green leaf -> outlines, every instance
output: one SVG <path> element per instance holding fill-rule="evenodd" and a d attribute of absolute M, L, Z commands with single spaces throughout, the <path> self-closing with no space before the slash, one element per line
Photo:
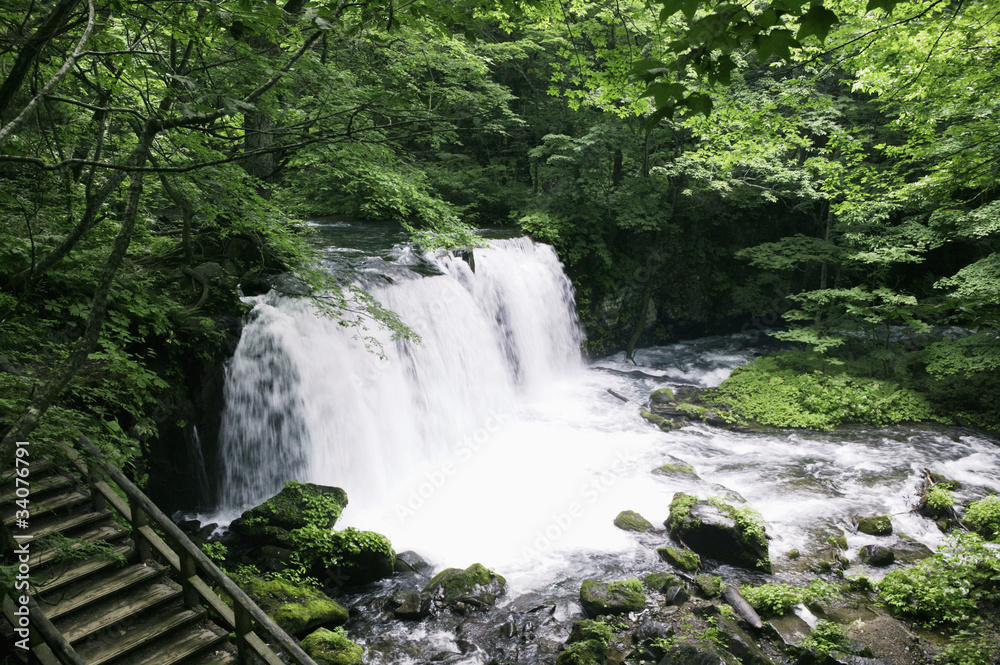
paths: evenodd
<path fill-rule="evenodd" d="M 711 97 L 704 93 L 692 93 L 684 99 L 682 103 L 696 113 L 701 113 L 707 117 L 711 115 L 713 105 Z"/>
<path fill-rule="evenodd" d="M 883 9 L 887 15 L 892 13 L 899 0 L 869 0 L 866 7 L 866 12 L 870 12 L 876 9 Z"/>
<path fill-rule="evenodd" d="M 663 6 L 660 12 L 660 19 L 662 22 L 680 10 L 689 21 L 693 18 L 698 8 L 699 3 L 698 0 L 665 0 L 661 3 Z"/>
<path fill-rule="evenodd" d="M 790 49 L 802 46 L 795 38 L 792 32 L 787 29 L 775 29 L 768 34 L 759 36 L 755 41 L 759 59 L 763 62 L 767 60 L 770 55 L 776 55 L 780 58 L 789 60 L 791 56 Z"/>
<path fill-rule="evenodd" d="M 814 35 L 818 38 L 820 42 L 824 42 L 828 34 L 831 27 L 839 21 L 838 17 L 834 12 L 826 8 L 821 4 L 817 4 L 812 6 L 799 20 L 800 27 L 796 36 L 799 41 L 810 35 Z"/>

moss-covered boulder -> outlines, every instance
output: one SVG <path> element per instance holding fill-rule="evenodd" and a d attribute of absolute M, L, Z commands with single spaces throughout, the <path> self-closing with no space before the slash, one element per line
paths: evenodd
<path fill-rule="evenodd" d="M 667 404 L 675 400 L 675 395 L 673 390 L 667 386 L 656 390 L 650 394 L 649 401 L 653 404 Z"/>
<path fill-rule="evenodd" d="M 506 592 L 506 579 L 476 562 L 464 570 L 453 568 L 448 568 L 435 575 L 423 589 L 424 593 L 430 594 L 436 603 L 462 614 L 474 609 L 487 609 L 495 605 L 497 599 Z"/>
<path fill-rule="evenodd" d="M 864 517 L 855 515 L 854 519 L 857 525 L 857 530 L 862 533 L 877 536 L 887 536 L 893 533 L 892 517 L 886 514 L 884 515 Z"/>
<path fill-rule="evenodd" d="M 363 652 L 362 647 L 348 639 L 342 630 L 331 631 L 321 627 L 303 639 L 300 645 L 305 652 L 319 665 L 361 665 Z"/>
<path fill-rule="evenodd" d="M 620 529 L 627 531 L 642 532 L 655 531 L 654 525 L 635 511 L 626 510 L 619 513 L 614 521 L 614 525 Z"/>
<path fill-rule="evenodd" d="M 639 412 L 641 417 L 660 428 L 661 430 L 669 432 L 683 425 L 683 422 L 679 422 L 648 411 L 643 410 Z"/>
<path fill-rule="evenodd" d="M 673 456 L 668 456 L 666 462 L 660 466 L 652 470 L 652 473 L 656 475 L 673 476 L 685 476 L 697 478 L 692 466 L 683 460 Z"/>
<path fill-rule="evenodd" d="M 348 502 L 346 492 L 341 488 L 289 481 L 279 493 L 257 506 L 246 511 L 230 524 L 230 530 L 250 543 L 261 544 L 267 543 L 282 547 L 294 547 L 291 532 L 312 525 L 325 529 L 332 529 Z"/>
<path fill-rule="evenodd" d="M 319 627 L 331 628 L 344 624 L 348 618 L 348 611 L 321 591 L 305 585 L 297 585 L 282 579 L 266 580 L 253 576 L 246 576 L 238 580 L 241 587 L 280 627 L 290 634 L 300 637 Z"/>
<path fill-rule="evenodd" d="M 671 586 L 682 585 L 681 580 L 676 575 L 660 572 L 655 572 L 646 575 L 642 579 L 643 583 L 649 588 L 658 592 L 662 592 Z"/>
<path fill-rule="evenodd" d="M 681 570 L 692 572 L 697 571 L 700 567 L 700 558 L 698 554 L 691 550 L 668 546 L 657 548 L 657 553 L 662 560 Z"/>
<path fill-rule="evenodd" d="M 893 551 L 886 547 L 878 545 L 869 544 L 861 547 L 859 551 L 859 557 L 863 564 L 878 567 L 890 566 L 895 560 L 895 555 Z"/>
<path fill-rule="evenodd" d="M 574 623 L 565 649 L 559 655 L 556 660 L 556 665 L 603 665 L 608 662 L 610 642 L 612 634 L 611 627 L 602 622 L 587 620 L 582 620 Z"/>
<path fill-rule="evenodd" d="M 671 503 L 669 516 L 665 523 L 672 537 L 702 556 L 745 568 L 756 569 L 770 572 L 771 567 L 766 534 L 759 514 L 747 505 L 735 507 L 717 498 L 702 500 L 684 493 L 676 493 Z"/>
<path fill-rule="evenodd" d="M 585 580 L 582 584 L 580 594 L 581 603 L 586 613 L 591 616 L 614 614 L 621 614 L 641 611 L 645 606 L 645 593 L 642 582 L 635 577 L 627 580 L 605 583 L 593 580 Z"/>
<path fill-rule="evenodd" d="M 395 570 L 396 556 L 389 540 L 384 536 L 375 532 L 362 531 L 349 527 L 340 531 L 331 533 L 316 545 L 317 552 L 312 553 L 319 557 L 325 567 L 325 577 L 339 585 L 361 585 L 391 576 Z"/>
<path fill-rule="evenodd" d="M 698 588 L 702 596 L 707 599 L 712 599 L 721 596 L 724 589 L 723 579 L 719 576 L 715 575 L 697 575 L 695 578 L 695 584 Z"/>

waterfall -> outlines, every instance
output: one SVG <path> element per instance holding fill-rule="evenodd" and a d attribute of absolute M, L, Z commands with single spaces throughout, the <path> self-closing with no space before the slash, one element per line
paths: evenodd
<path fill-rule="evenodd" d="M 442 275 L 399 279 L 390 285 L 370 287 L 370 293 L 419 335 L 420 341 L 392 341 L 384 330 L 364 331 L 381 342 L 381 356 L 367 349 L 358 330 L 318 315 L 308 302 L 271 293 L 257 298 L 228 371 L 221 438 L 220 508 L 232 513 L 276 493 L 285 480 L 296 479 L 344 487 L 352 502 L 374 501 L 415 470 L 447 455 L 467 437 L 509 409 L 520 393 L 533 390 L 582 365 L 580 353 L 581 335 L 574 307 L 572 287 L 551 247 L 524 239 L 490 241 L 490 247 L 475 249 L 475 273 L 465 262 L 449 254 L 434 259 Z"/>

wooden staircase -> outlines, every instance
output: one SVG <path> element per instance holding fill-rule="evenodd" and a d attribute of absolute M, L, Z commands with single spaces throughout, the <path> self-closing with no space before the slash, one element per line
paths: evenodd
<path fill-rule="evenodd" d="M 152 560 L 141 563 L 130 529 L 116 522 L 101 500 L 96 500 L 92 490 L 70 467 L 39 461 L 31 463 L 28 529 L 17 529 L 13 469 L 1 475 L 0 516 L 8 533 L 32 538 L 17 538 L 17 544 L 28 543 L 32 595 L 41 613 L 54 625 L 86 665 L 226 665 L 236 662 L 236 651 L 228 638 L 228 632 L 210 620 L 204 607 L 187 608 L 183 602 L 181 585 L 169 578 L 167 567 Z M 107 556 L 68 559 L 62 547 L 45 544 L 54 533 L 89 543 L 104 543 L 120 560 Z"/>
<path fill-rule="evenodd" d="M 59 463 L 32 458 L 27 478 L 15 479 L 19 466 L 0 474 L 0 536 L 17 549 L 28 542 L 30 577 L 30 650 L 12 649 L 18 661 L 48 665 L 270 665 L 313 665 L 317 664 L 118 469 L 107 461 L 89 439 L 81 435 L 78 442 L 83 455 L 64 445 Z M 18 607 L 13 598 L 4 595 L 0 632 L 7 646 L 15 643 Z M 66 556 L 66 542 L 59 543 L 57 534 L 86 543 L 103 543 L 104 553 L 98 556 L 75 543 L 78 556 Z M 22 524 L 23 496 L 25 479 L 29 484 L 28 525 Z"/>

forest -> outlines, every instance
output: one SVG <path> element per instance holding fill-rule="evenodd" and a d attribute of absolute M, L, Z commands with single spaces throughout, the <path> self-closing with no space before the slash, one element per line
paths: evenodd
<path fill-rule="evenodd" d="M 709 398 L 759 425 L 826 430 L 845 422 L 879 426 L 915 421 L 953 424 L 995 436 L 1000 426 L 1000 6 L 986 0 L 774 0 L 742 4 L 723 0 L 145 0 L 8 0 L 0 11 L 0 447 L 6 461 L 19 440 L 53 441 L 85 433 L 143 486 L 167 488 L 174 482 L 170 464 L 192 423 L 210 440 L 217 431 L 225 361 L 233 356 L 249 306 L 240 299 L 286 285 L 348 329 L 384 328 L 401 339 L 417 339 L 405 320 L 354 284 L 321 271 L 308 220 L 330 217 L 397 222 L 422 248 L 465 250 L 485 244 L 476 230 L 504 227 L 553 247 L 573 285 L 586 357 L 594 359 L 711 335 L 742 333 L 773 351 L 737 372 Z"/>

